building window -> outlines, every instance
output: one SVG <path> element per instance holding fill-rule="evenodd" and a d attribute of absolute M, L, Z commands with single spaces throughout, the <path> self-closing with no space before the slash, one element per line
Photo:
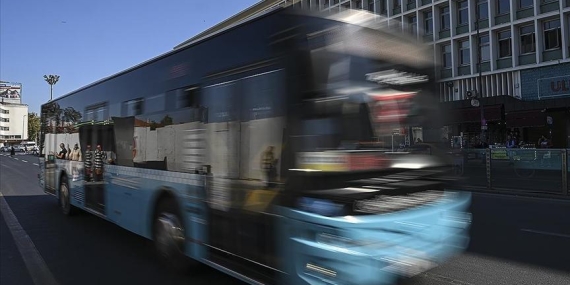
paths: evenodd
<path fill-rule="evenodd" d="M 3 114 L 9 114 L 9 110 L 6 110 L 2 109 L 1 112 Z"/>
<path fill-rule="evenodd" d="M 375 3 L 379 4 L 379 6 L 377 10 L 379 10 L 381 15 L 387 15 L 387 11 L 386 2 L 385 0 L 380 0 L 381 1 Z"/>
<path fill-rule="evenodd" d="M 0 122 L 9 122 L 9 118 L 0 118 Z"/>
<path fill-rule="evenodd" d="M 511 56 L 511 32 L 509 31 L 498 32 L 499 53 L 499 58 L 502 58 Z"/>
<path fill-rule="evenodd" d="M 469 65 L 470 63 L 470 55 L 469 40 L 459 41 L 459 51 L 460 61 L 460 65 Z"/>
<path fill-rule="evenodd" d="M 445 6 L 440 8 L 441 20 L 441 29 L 442 31 L 451 29 L 450 28 L 450 15 L 449 6 Z"/>
<path fill-rule="evenodd" d="M 479 13 L 479 20 L 489 19 L 488 18 L 488 1 L 486 0 L 478 0 L 477 4 L 477 8 Z"/>
<path fill-rule="evenodd" d="M 498 0 L 497 3 L 497 14 L 500 15 L 506 14 L 510 13 L 510 5 L 509 0 Z"/>
<path fill-rule="evenodd" d="M 443 67 L 446 68 L 451 68 L 452 66 L 452 60 L 451 45 L 447 44 L 449 45 L 446 45 L 442 46 L 442 57 Z"/>
<path fill-rule="evenodd" d="M 429 12 L 424 12 L 424 28 L 425 34 L 433 34 L 433 15 L 431 11 L 427 11 Z"/>
<path fill-rule="evenodd" d="M 534 5 L 534 1 L 532 0 L 518 0 L 518 5 L 520 10 L 521 9 L 532 7 Z"/>
<path fill-rule="evenodd" d="M 3 131 L 9 131 L 9 127 L 0 127 L 0 130 Z"/>
<path fill-rule="evenodd" d="M 374 4 L 375 0 L 369 0 L 368 3 L 368 9 L 370 12 L 374 12 Z"/>
<path fill-rule="evenodd" d="M 469 1 L 463 1 L 458 3 L 458 25 L 466 25 L 470 22 L 469 21 L 468 2 Z"/>
<path fill-rule="evenodd" d="M 393 9 L 396 9 L 401 7 L 400 2 L 400 0 L 393 0 Z"/>
<path fill-rule="evenodd" d="M 417 17 L 415 16 L 409 18 L 410 30 L 410 32 L 414 34 L 414 35 L 417 34 Z"/>
<path fill-rule="evenodd" d="M 561 46 L 561 37 L 560 20 L 551 20 L 553 21 L 548 21 L 543 23 L 544 27 L 544 49 L 546 50 L 555 49 L 559 49 Z"/>
<path fill-rule="evenodd" d="M 531 53 L 535 52 L 535 34 L 534 25 L 528 25 L 530 26 L 525 26 L 520 28 L 521 54 L 524 54 Z"/>
<path fill-rule="evenodd" d="M 488 35 L 485 35 L 480 37 L 479 38 L 480 54 L 481 58 L 481 62 L 486 62 L 490 61 L 490 44 L 489 40 L 490 40 Z"/>
<path fill-rule="evenodd" d="M 186 108 L 197 108 L 198 106 L 199 89 L 196 87 L 189 87 L 189 88 L 177 90 L 177 102 L 176 107 L 177 109 Z"/>

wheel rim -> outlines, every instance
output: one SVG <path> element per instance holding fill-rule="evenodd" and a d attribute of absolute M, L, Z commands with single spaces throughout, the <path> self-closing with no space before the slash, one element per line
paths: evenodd
<path fill-rule="evenodd" d="M 162 213 L 158 218 L 156 222 L 156 240 L 157 248 L 160 254 L 165 258 L 170 260 L 177 255 L 181 254 L 183 251 L 185 241 L 184 230 L 181 223 L 179 218 L 175 215 L 168 213 Z"/>
<path fill-rule="evenodd" d="M 69 196 L 69 192 L 67 186 L 68 185 L 62 184 L 60 188 L 60 194 L 61 206 L 64 211 L 67 211 L 68 207 Z"/>

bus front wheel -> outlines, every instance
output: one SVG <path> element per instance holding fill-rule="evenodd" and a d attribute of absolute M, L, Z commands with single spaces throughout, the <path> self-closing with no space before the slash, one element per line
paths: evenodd
<path fill-rule="evenodd" d="M 154 245 L 159 257 L 164 264 L 175 271 L 183 273 L 189 269 L 190 263 L 188 258 L 185 254 L 185 234 L 184 225 L 179 211 L 176 202 L 173 198 L 164 198 L 159 202 L 154 216 L 153 227 L 153 237 Z"/>

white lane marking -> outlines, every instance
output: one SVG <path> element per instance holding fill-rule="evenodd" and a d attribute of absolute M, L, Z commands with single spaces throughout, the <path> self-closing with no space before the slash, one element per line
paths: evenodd
<path fill-rule="evenodd" d="M 20 161 L 27 163 L 29 161 L 23 160 Z"/>
<path fill-rule="evenodd" d="M 570 235 L 549 232 L 536 230 L 530 229 L 519 229 L 522 231 L 539 234 L 555 236 L 567 238 L 570 238 Z"/>
<path fill-rule="evenodd" d="M 34 164 L 33 165 L 38 166 L 40 165 L 36 163 L 32 163 Z"/>
<path fill-rule="evenodd" d="M 16 160 L 20 160 L 18 158 L 14 158 Z"/>
<path fill-rule="evenodd" d="M 58 283 L 42 257 L 35 246 L 31 239 L 22 227 L 6 201 L 1 192 L 0 194 L 0 209 L 6 223 L 13 237 L 17 247 L 30 274 L 34 284 L 38 285 L 42 284 L 53 285 L 57 285 Z"/>

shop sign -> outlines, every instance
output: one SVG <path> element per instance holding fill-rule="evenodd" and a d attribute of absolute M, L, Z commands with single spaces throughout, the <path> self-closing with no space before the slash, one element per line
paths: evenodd
<path fill-rule="evenodd" d="M 566 76 L 561 76 L 546 78 L 542 78 L 538 80 L 538 91 L 539 99 L 545 99 L 566 96 L 570 96 L 570 75 L 564 75 Z"/>

